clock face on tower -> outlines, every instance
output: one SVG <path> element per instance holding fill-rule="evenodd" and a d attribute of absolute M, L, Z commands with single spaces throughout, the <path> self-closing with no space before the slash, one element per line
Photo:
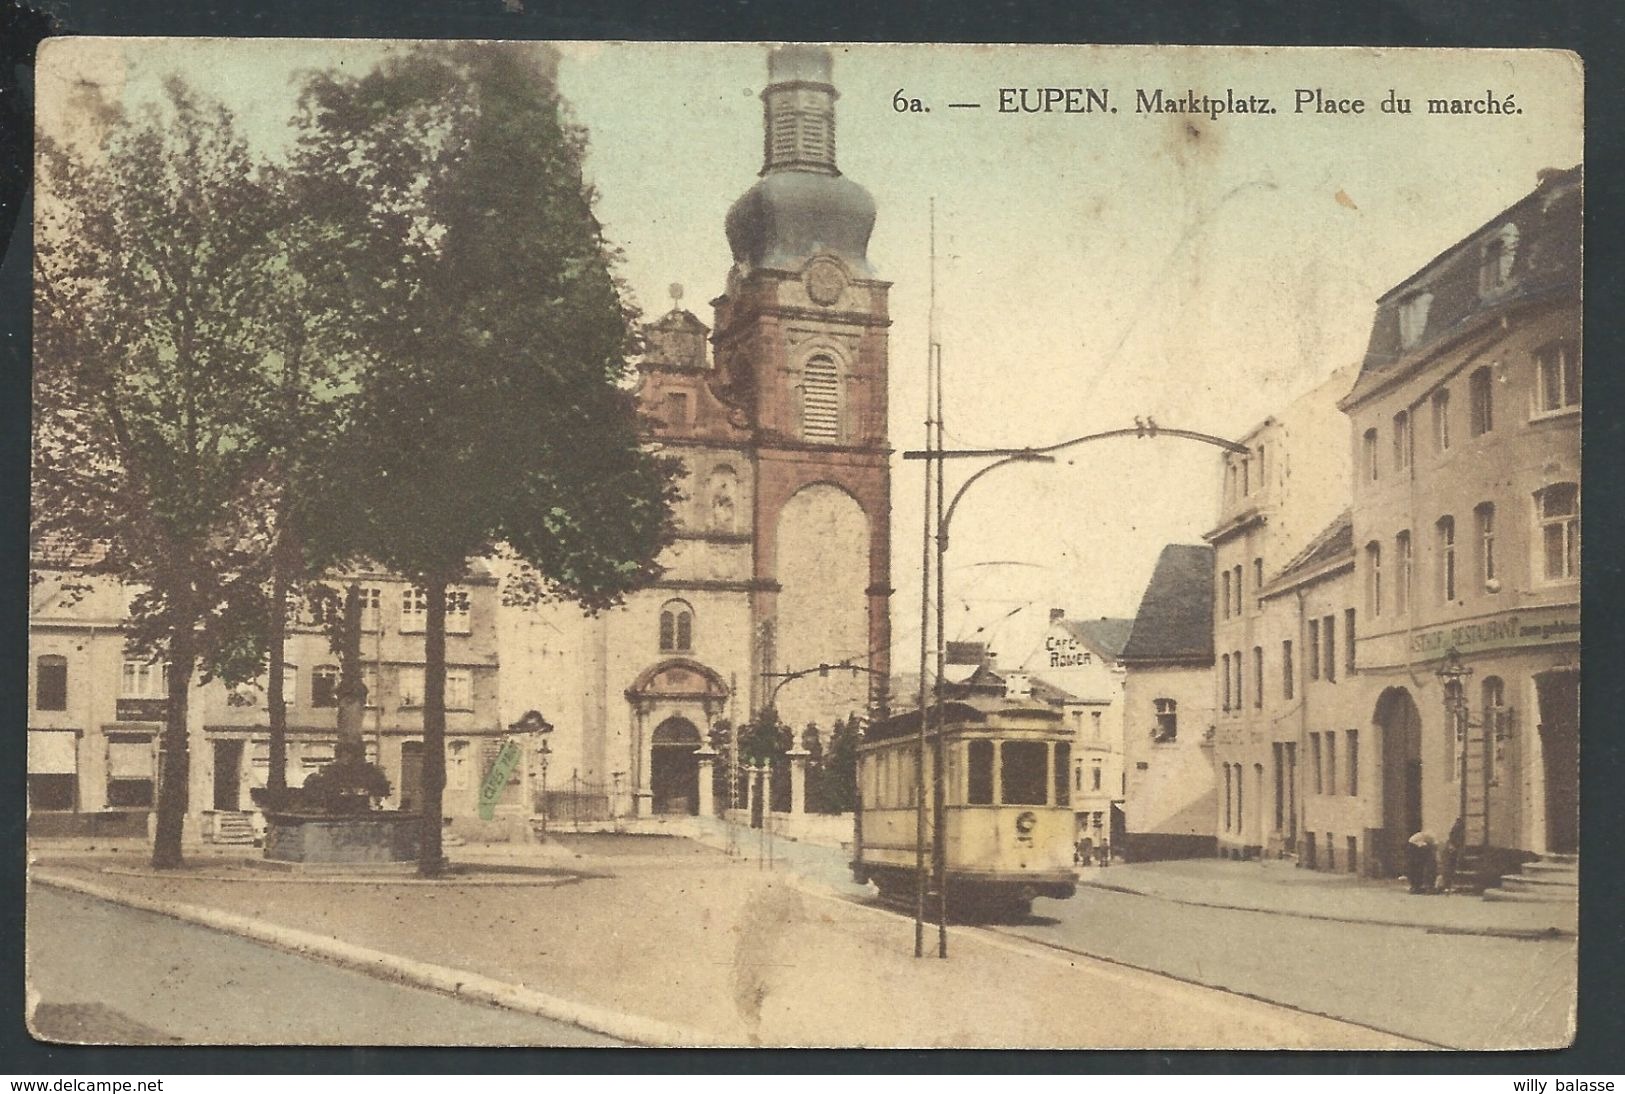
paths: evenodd
<path fill-rule="evenodd" d="M 847 284 L 847 277 L 839 262 L 830 258 L 818 258 L 810 263 L 804 276 L 805 285 L 810 299 L 820 306 L 830 307 L 838 301 Z"/>

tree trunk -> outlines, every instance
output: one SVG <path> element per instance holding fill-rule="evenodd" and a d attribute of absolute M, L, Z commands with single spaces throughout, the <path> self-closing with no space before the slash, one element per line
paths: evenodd
<path fill-rule="evenodd" d="M 189 802 L 189 778 L 188 703 L 195 658 L 192 634 L 189 627 L 173 633 L 169 646 L 170 659 L 167 674 L 168 699 L 160 746 L 160 763 L 156 802 L 157 822 L 151 862 L 153 867 L 161 869 L 177 868 L 183 865 L 182 835 Z"/>
<path fill-rule="evenodd" d="M 422 814 L 418 875 L 426 877 L 439 876 L 445 869 L 442 841 L 446 755 L 445 747 L 446 600 L 447 582 L 441 576 L 424 582 L 427 599 L 425 644 L 425 677 L 423 703 Z"/>
<path fill-rule="evenodd" d="M 269 727 L 269 769 L 267 779 L 267 796 L 273 809 L 283 808 L 281 800 L 286 790 L 287 746 L 287 723 L 285 693 L 285 661 L 287 584 L 282 565 L 273 566 L 269 628 L 269 660 L 266 692 Z"/>

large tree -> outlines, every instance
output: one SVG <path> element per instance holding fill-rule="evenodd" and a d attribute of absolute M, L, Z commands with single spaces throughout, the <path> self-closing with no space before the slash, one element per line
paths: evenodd
<path fill-rule="evenodd" d="M 548 69 L 552 56 L 534 46 L 486 44 L 425 45 L 404 51 L 359 78 L 330 73 L 311 76 L 303 95 L 304 122 L 295 165 L 341 241 L 351 288 L 352 326 L 369 359 L 349 446 L 345 492 L 369 557 L 418 583 L 427 594 L 421 873 L 433 875 L 443 867 L 445 596 L 473 558 L 506 553 L 518 566 L 506 594 L 510 602 L 562 597 L 592 611 L 610 606 L 658 573 L 656 557 L 669 541 L 676 466 L 641 446 L 633 400 L 624 382 L 636 323 L 614 274 L 615 254 L 602 235 L 582 173 L 586 134 L 567 118 Z"/>
<path fill-rule="evenodd" d="M 276 207 L 228 113 L 172 79 L 163 105 L 134 120 L 104 112 L 105 139 L 77 148 L 42 140 L 36 248 L 35 418 L 33 532 L 135 589 L 127 638 L 132 652 L 167 662 L 169 702 L 161 736 L 154 866 L 179 866 L 189 768 L 187 713 L 195 673 L 243 680 L 257 674 L 260 648 L 253 607 L 262 602 L 269 512 L 263 448 L 253 426 L 263 408 L 263 369 L 269 332 L 266 289 L 274 267 L 265 245 Z"/>

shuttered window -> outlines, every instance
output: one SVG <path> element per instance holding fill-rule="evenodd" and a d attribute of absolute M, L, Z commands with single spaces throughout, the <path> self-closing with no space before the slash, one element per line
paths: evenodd
<path fill-rule="evenodd" d="M 807 361 L 804 370 L 802 394 L 802 439 L 816 442 L 835 443 L 840 440 L 839 417 L 839 384 L 836 364 L 830 357 L 816 356 Z"/>

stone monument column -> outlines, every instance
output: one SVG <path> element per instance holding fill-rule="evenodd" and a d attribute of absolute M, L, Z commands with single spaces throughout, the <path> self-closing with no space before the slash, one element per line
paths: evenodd
<path fill-rule="evenodd" d="M 715 758 L 719 753 L 708 745 L 704 745 L 695 752 L 698 771 L 698 814 L 702 817 L 714 816 L 714 791 L 713 774 Z"/>
<path fill-rule="evenodd" d="M 801 748 L 790 749 L 786 754 L 791 763 L 791 792 L 790 813 L 796 815 L 805 813 L 805 798 L 807 762 L 811 754 L 808 750 Z"/>

